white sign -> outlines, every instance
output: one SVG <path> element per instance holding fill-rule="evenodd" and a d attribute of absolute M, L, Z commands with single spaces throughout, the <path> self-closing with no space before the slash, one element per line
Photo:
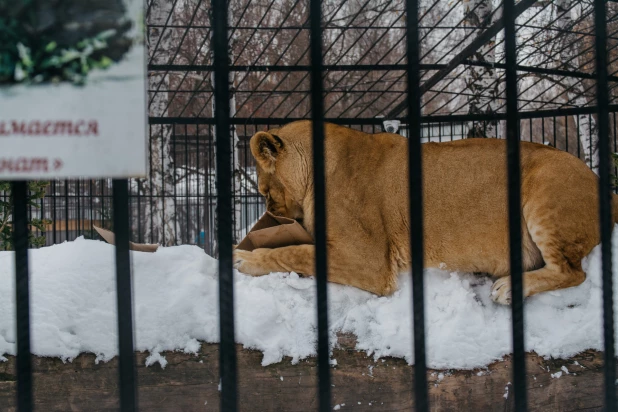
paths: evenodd
<path fill-rule="evenodd" d="M 14 44 L 0 48 L 0 179 L 41 179 L 59 177 L 143 177 L 147 170 L 146 101 L 146 71 L 143 26 L 143 0 L 110 0 L 106 2 L 76 1 L 73 13 L 60 13 L 41 2 L 24 2 L 24 7 L 36 9 L 22 16 L 45 16 L 45 22 L 38 28 L 25 27 Z"/>

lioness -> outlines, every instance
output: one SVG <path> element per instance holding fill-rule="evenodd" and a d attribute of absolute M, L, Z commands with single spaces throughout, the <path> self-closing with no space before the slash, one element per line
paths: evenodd
<path fill-rule="evenodd" d="M 389 295 L 397 289 L 398 274 L 410 266 L 407 139 L 399 135 L 387 133 L 369 134 L 333 124 L 325 124 L 328 272 L 329 281 L 352 286 L 380 295 Z M 423 174 L 425 238 L 425 266 L 450 270 L 488 273 L 499 278 L 492 286 L 491 298 L 496 302 L 508 305 L 511 301 L 509 269 L 506 154 L 506 141 L 497 139 L 468 139 L 442 143 L 423 144 Z M 580 262 L 599 241 L 598 194 L 598 177 L 579 159 L 565 152 L 544 145 L 521 142 L 523 260 L 525 297 L 542 292 L 579 285 L 586 278 Z M 312 126 L 310 121 L 298 121 L 270 131 L 256 133 L 249 143 L 257 163 L 259 191 L 266 199 L 267 209 L 274 214 L 300 220 L 310 234 L 314 230 L 313 207 Z M 292 271 L 306 275 L 314 275 L 314 245 L 302 245 L 235 252 L 234 265 L 242 273 L 258 276 L 273 272 Z M 613 202 L 615 222 L 617 197 L 613 195 Z"/>

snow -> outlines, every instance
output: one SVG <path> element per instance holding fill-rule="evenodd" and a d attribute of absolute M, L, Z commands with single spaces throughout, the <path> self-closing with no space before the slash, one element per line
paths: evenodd
<path fill-rule="evenodd" d="M 147 357 L 145 362 L 146 366 L 150 366 L 158 362 L 163 369 L 167 365 L 167 361 L 166 358 L 156 351 L 154 351 Z"/>
<path fill-rule="evenodd" d="M 31 251 L 31 286 L 32 350 L 34 354 L 71 360 L 81 353 L 90 352 L 97 355 L 97 361 L 107 361 L 117 354 L 116 298 L 113 247 L 102 242 L 80 238 L 75 241 Z M 218 342 L 218 262 L 193 245 L 161 248 L 155 254 L 132 252 L 136 350 L 151 352 L 146 364 L 159 363 L 163 368 L 167 362 L 160 352 L 172 349 L 196 354 L 202 342 Z M 425 279 L 426 293 L 427 358 L 429 367 L 441 369 L 471 369 L 485 366 L 511 352 L 510 308 L 495 304 L 489 299 L 491 280 L 473 275 L 428 268 Z M 315 278 L 301 278 L 295 273 L 276 273 L 261 277 L 251 277 L 235 272 L 236 340 L 247 348 L 263 352 L 262 365 L 270 365 L 290 356 L 292 364 L 316 354 Z M 587 349 L 602 349 L 600 250 L 597 246 L 583 264 L 589 276 L 583 284 L 575 288 L 535 296 L 526 300 L 526 348 L 546 357 L 565 358 Z M 377 358 L 389 356 L 400 357 L 413 364 L 410 275 L 400 275 L 400 290 L 390 297 L 379 297 L 351 287 L 329 284 L 330 336 L 332 345 L 338 332 L 354 333 L 358 338 L 357 348 Z M 0 348 L 0 354 L 15 355 L 13 252 L 0 252 Z M 614 280 L 618 281 L 618 265 L 614 265 Z"/>
<path fill-rule="evenodd" d="M 509 381 L 505 387 L 505 393 L 503 394 L 503 398 L 508 399 L 509 393 L 509 385 L 512 383 L 510 382 Z"/>

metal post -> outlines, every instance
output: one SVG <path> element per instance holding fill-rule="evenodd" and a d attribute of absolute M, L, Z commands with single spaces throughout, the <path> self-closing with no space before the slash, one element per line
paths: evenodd
<path fill-rule="evenodd" d="M 420 61 L 418 19 L 418 0 L 406 0 L 407 10 L 407 81 L 408 87 L 407 94 L 408 116 L 409 132 L 408 130 L 409 158 L 408 166 L 409 178 L 410 220 L 410 232 L 412 275 L 414 346 L 414 377 L 415 411 L 429 411 L 426 369 L 425 340 L 424 287 L 423 275 L 424 271 L 423 215 L 422 170 L 421 119 L 421 101 L 419 67 Z"/>
<path fill-rule="evenodd" d="M 315 210 L 314 219 L 317 292 L 318 357 L 319 399 L 319 410 L 323 412 L 329 411 L 331 394 L 328 331 L 327 284 L 327 264 L 326 231 L 327 225 L 325 187 L 325 165 L 324 152 L 325 148 L 323 92 L 322 74 L 323 70 L 322 51 L 321 0 L 310 0 L 311 56 L 311 99 L 313 142 L 314 192 L 314 204 Z"/>
<path fill-rule="evenodd" d="M 521 233 L 521 187 L 520 164 L 520 121 L 518 113 L 518 99 L 516 61 L 516 52 L 515 8 L 514 0 L 505 0 L 503 17 L 505 29 L 506 74 L 506 103 L 507 115 L 506 119 L 507 137 L 508 195 L 509 236 L 512 307 L 513 363 L 515 411 L 525 411 L 527 407 L 524 337 L 523 288 Z"/>
<path fill-rule="evenodd" d="M 608 108 L 609 104 L 607 70 L 607 49 L 606 4 L 605 0 L 594 0 L 595 24 L 595 35 L 597 90 L 598 125 L 599 149 L 599 204 L 602 262 L 603 299 L 604 357 L 605 394 L 604 405 L 606 411 L 615 411 L 617 407 L 616 402 L 616 370 L 613 305 L 612 262 L 612 237 L 611 233 L 613 225 L 611 196 L 609 142 L 608 130 L 609 118 Z"/>
<path fill-rule="evenodd" d="M 122 412 L 137 411 L 136 373 L 135 368 L 133 336 L 133 322 L 131 268 L 129 249 L 129 224 L 128 181 L 124 179 L 114 179 L 113 184 L 113 219 L 115 235 L 115 249 L 117 296 L 119 356 L 119 376 L 120 408 Z"/>
<path fill-rule="evenodd" d="M 213 45 L 214 54 L 216 141 L 217 227 L 219 258 L 219 297 L 220 319 L 220 361 L 221 391 L 221 411 L 237 411 L 237 393 L 236 358 L 234 324 L 233 273 L 232 251 L 233 235 L 231 187 L 232 183 L 231 166 L 230 106 L 228 48 L 228 24 L 227 1 L 223 0 L 213 0 L 212 7 Z"/>
<path fill-rule="evenodd" d="M 28 196 L 28 185 L 26 181 L 17 181 L 12 183 L 13 209 L 13 242 L 15 253 L 16 316 L 17 338 L 17 356 L 16 360 L 17 378 L 17 410 L 21 412 L 26 411 L 32 411 L 33 407 L 32 396 L 32 372 L 30 342 L 30 314 L 29 295 L 28 228 L 27 214 Z"/>

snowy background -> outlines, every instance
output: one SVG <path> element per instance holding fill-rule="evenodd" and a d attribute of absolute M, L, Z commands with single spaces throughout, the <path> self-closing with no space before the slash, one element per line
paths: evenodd
<path fill-rule="evenodd" d="M 113 247 L 102 242 L 80 239 L 75 241 L 31 251 L 31 282 L 32 350 L 35 355 L 59 357 L 69 361 L 85 351 L 97 354 L 97 360 L 107 361 L 117 354 L 115 281 Z M 162 247 L 154 254 L 133 252 L 136 349 L 151 352 L 146 364 L 158 362 L 165 366 L 164 350 L 199 351 L 200 342 L 218 342 L 218 306 L 217 261 L 195 246 Z M 427 354 L 429 367 L 435 368 L 474 368 L 484 366 L 511 352 L 510 308 L 494 304 L 489 298 L 491 283 L 489 279 L 468 274 L 429 269 L 426 274 Z M 236 340 L 245 346 L 263 352 L 263 365 L 279 362 L 289 356 L 293 363 L 316 354 L 316 292 L 314 278 L 301 278 L 293 273 L 278 273 L 255 278 L 235 272 Z M 568 357 L 586 349 L 602 349 L 600 250 L 598 246 L 583 263 L 589 278 L 578 287 L 531 297 L 526 302 L 526 348 L 543 356 Z M 329 299 L 331 343 L 336 342 L 337 332 L 350 332 L 358 337 L 357 348 L 377 357 L 390 356 L 401 357 L 413 364 L 411 305 L 411 283 L 408 274 L 400 277 L 400 290 L 390 297 L 379 297 L 351 287 L 329 284 Z M 15 355 L 13 252 L 0 252 L 0 354 Z M 614 256 L 618 251 L 618 233 L 614 232 Z M 614 282 L 618 282 L 618 270 L 614 269 Z"/>

